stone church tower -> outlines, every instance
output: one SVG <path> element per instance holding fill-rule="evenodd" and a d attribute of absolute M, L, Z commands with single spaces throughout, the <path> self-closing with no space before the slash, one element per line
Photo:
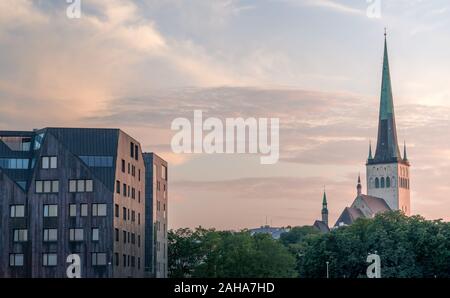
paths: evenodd
<path fill-rule="evenodd" d="M 407 158 L 405 144 L 403 156 L 401 156 L 398 144 L 393 99 L 391 85 L 386 37 L 386 33 L 385 36 L 382 80 L 377 142 L 375 155 L 373 158 L 371 144 L 369 147 L 369 155 L 366 166 L 367 188 L 367 195 L 383 198 L 392 210 L 402 210 L 406 215 L 410 215 L 410 164 Z"/>

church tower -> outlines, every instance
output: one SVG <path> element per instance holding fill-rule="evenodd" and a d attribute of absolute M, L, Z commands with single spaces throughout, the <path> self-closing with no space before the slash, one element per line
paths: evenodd
<path fill-rule="evenodd" d="M 383 198 L 392 210 L 402 210 L 406 215 L 410 215 L 410 164 L 407 158 L 406 151 L 406 143 L 404 146 L 404 152 L 403 157 L 401 156 L 397 138 L 394 108 L 390 76 L 386 36 L 385 32 L 383 65 L 381 91 L 379 117 L 377 143 L 375 156 L 372 156 L 372 148 L 369 144 L 369 155 L 366 166 L 367 188 L 367 194 L 376 197 Z"/>
<path fill-rule="evenodd" d="M 321 210 L 322 217 L 322 222 L 324 222 L 328 227 L 328 216 L 327 201 L 325 189 L 323 194 L 322 211 Z"/>

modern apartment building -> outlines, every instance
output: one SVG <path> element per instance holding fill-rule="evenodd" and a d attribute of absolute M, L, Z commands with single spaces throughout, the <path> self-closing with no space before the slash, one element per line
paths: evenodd
<path fill-rule="evenodd" d="M 168 213 L 168 167 L 167 162 L 154 153 L 144 153 L 144 159 L 146 170 L 146 191 L 145 195 L 146 207 L 146 220 L 152 224 L 146 224 L 146 229 L 145 234 L 146 238 L 145 247 L 146 252 L 145 261 L 145 274 L 149 277 L 163 278 L 167 277 L 168 271 L 168 245 L 167 241 Z"/>
<path fill-rule="evenodd" d="M 119 129 L 57 128 L 46 128 L 32 131 L 0 131 L 0 277 L 66 277 L 67 255 L 78 254 L 81 260 L 81 277 L 144 277 L 146 219 L 146 169 L 140 143 Z M 153 230 L 152 220 L 147 222 Z"/>

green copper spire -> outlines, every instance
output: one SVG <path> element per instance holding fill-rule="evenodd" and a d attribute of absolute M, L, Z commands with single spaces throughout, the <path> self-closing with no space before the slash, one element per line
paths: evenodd
<path fill-rule="evenodd" d="M 326 208 L 327 206 L 327 199 L 325 190 L 324 189 L 323 198 L 323 203 L 322 201 L 323 208 Z"/>
<path fill-rule="evenodd" d="M 369 141 L 369 153 L 368 160 L 372 160 L 373 159 L 372 152 L 371 141 Z"/>
<path fill-rule="evenodd" d="M 398 162 L 401 158 L 398 143 L 396 129 L 394 108 L 391 83 L 389 64 L 386 33 L 385 32 L 384 45 L 384 52 L 382 78 L 380 104 L 379 117 L 378 134 L 376 152 L 373 160 L 367 161 L 370 163 L 383 163 Z"/>
<path fill-rule="evenodd" d="M 388 56 L 386 33 L 385 34 L 384 53 L 383 64 L 382 85 L 381 90 L 380 113 L 380 120 L 386 120 L 393 116 L 394 111 L 393 104 L 393 100 L 391 83 Z"/>

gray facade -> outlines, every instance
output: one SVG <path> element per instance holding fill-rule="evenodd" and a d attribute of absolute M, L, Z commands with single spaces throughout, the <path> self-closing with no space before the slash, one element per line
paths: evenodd
<path fill-rule="evenodd" d="M 78 254 L 81 259 L 81 277 L 144 277 L 145 243 L 145 166 L 140 143 L 118 129 L 56 128 L 46 128 L 29 132 L 0 131 L 0 277 L 66 277 L 67 266 L 66 259 L 69 254 Z"/>
<path fill-rule="evenodd" d="M 148 222 L 145 232 L 146 236 L 145 251 L 146 249 L 145 268 L 145 273 L 147 277 L 166 278 L 168 274 L 168 243 L 167 239 L 168 221 L 168 167 L 167 162 L 154 153 L 144 153 L 144 158 L 146 169 L 145 177 L 146 181 L 146 191 L 145 195 L 146 207 L 146 218 Z"/>

